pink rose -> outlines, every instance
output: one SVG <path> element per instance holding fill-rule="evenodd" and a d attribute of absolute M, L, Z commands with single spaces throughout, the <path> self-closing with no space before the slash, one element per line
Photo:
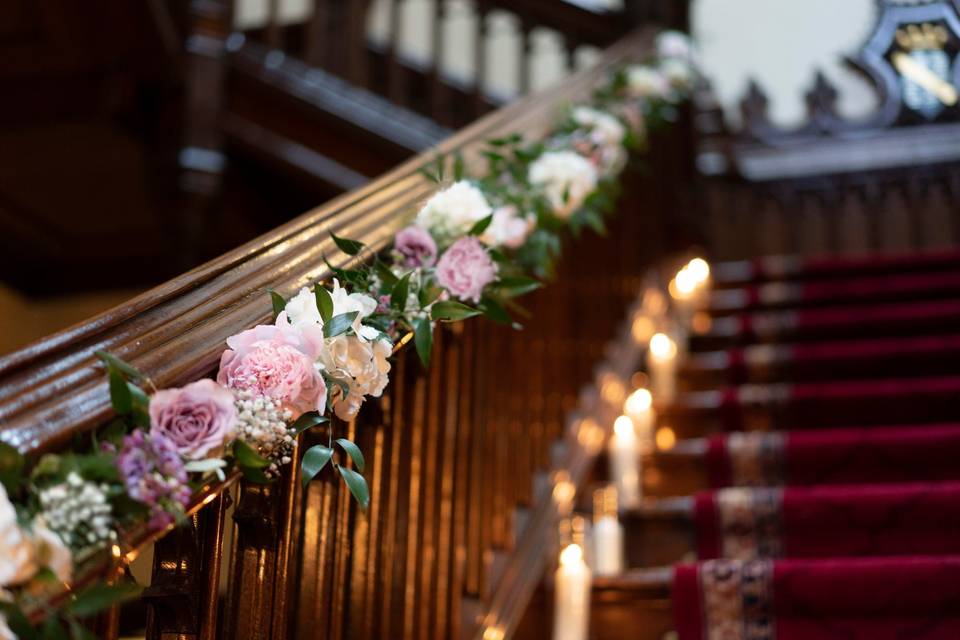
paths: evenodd
<path fill-rule="evenodd" d="M 437 281 L 442 287 L 456 297 L 476 303 L 480 301 L 484 287 L 496 279 L 497 267 L 479 240 L 472 236 L 466 236 L 456 241 L 441 257 L 437 265 L 436 272 Z"/>
<path fill-rule="evenodd" d="M 434 264 L 438 250 L 435 241 L 428 231 L 416 224 L 403 229 L 396 234 L 394 244 L 396 249 L 404 258 L 404 267 L 428 267 Z"/>
<path fill-rule="evenodd" d="M 305 412 L 325 409 L 327 391 L 325 383 L 315 364 L 323 348 L 323 331 L 319 324 L 312 323 L 290 324 L 285 312 L 281 312 L 274 325 L 261 325 L 228 338 L 227 343 L 230 348 L 223 353 L 217 382 L 232 389 L 245 390 L 271 398 L 293 413 L 295 418 Z"/>
<path fill-rule="evenodd" d="M 171 442 L 182 457 L 192 460 L 221 456 L 224 447 L 234 438 L 237 414 L 232 393 L 212 380 L 203 379 L 181 388 L 160 390 L 151 398 L 149 408 L 152 433 L 161 433 Z"/>

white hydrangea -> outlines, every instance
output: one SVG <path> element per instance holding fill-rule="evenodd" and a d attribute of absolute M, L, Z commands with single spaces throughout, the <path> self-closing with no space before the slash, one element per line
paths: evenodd
<path fill-rule="evenodd" d="M 277 402 L 268 397 L 256 395 L 249 390 L 235 391 L 236 397 L 238 438 L 250 445 L 262 456 L 272 462 L 264 472 L 269 477 L 277 477 L 280 472 L 279 467 L 290 463 L 295 442 L 293 431 L 288 425 L 292 418 L 291 411 L 282 409 Z"/>
<path fill-rule="evenodd" d="M 627 69 L 626 78 L 628 92 L 635 97 L 648 98 L 665 98 L 670 95 L 671 89 L 669 80 L 660 69 L 646 65 L 632 65 Z"/>
<path fill-rule="evenodd" d="M 36 572 L 38 568 L 34 546 L 28 534 L 19 525 L 15 508 L 12 505 L 2 484 L 0 484 L 0 587 L 7 587 L 23 583 L 30 579 Z"/>
<path fill-rule="evenodd" d="M 63 483 L 42 490 L 39 495 L 41 510 L 38 518 L 41 523 L 59 536 L 66 545 L 77 551 L 98 547 L 115 539 L 116 535 L 112 527 L 112 510 L 107 495 L 109 488 L 106 484 L 97 484 L 85 480 L 75 472 L 71 472 Z"/>
<path fill-rule="evenodd" d="M 506 247 L 512 249 L 521 247 L 535 227 L 537 219 L 532 214 L 524 217 L 519 215 L 516 208 L 512 206 L 503 206 L 495 210 L 490 224 L 480 238 L 483 243 L 491 247 Z"/>
<path fill-rule="evenodd" d="M 474 224 L 490 215 L 492 210 L 490 205 L 480 190 L 468 181 L 459 181 L 432 196 L 417 215 L 416 224 L 430 231 L 439 244 L 444 245 L 461 236 L 466 235 Z"/>
<path fill-rule="evenodd" d="M 542 188 L 555 214 L 562 219 L 567 219 L 582 205 L 584 201 L 597 187 L 598 177 L 596 168 L 585 157 L 570 151 L 545 152 L 529 167 L 528 178 L 531 184 Z"/>
<path fill-rule="evenodd" d="M 354 336 L 341 335 L 327 341 L 327 348 L 321 356 L 320 363 L 324 371 L 331 377 L 343 383 L 349 390 L 347 394 L 334 390 L 333 408 L 337 416 L 344 420 L 349 420 L 355 417 L 366 396 L 380 397 L 389 380 L 390 363 L 388 359 L 392 352 L 392 344 L 386 340 L 361 341 Z"/>
<path fill-rule="evenodd" d="M 626 128 L 617 118 L 603 111 L 589 107 L 579 106 L 572 111 L 572 118 L 577 125 L 590 131 L 590 136 L 596 144 L 607 146 L 621 146 L 626 135 Z"/>
<path fill-rule="evenodd" d="M 691 61 L 693 57 L 693 47 L 690 38 L 684 33 L 673 30 L 662 31 L 657 37 L 655 43 L 657 55 L 662 58 L 672 58 Z"/>

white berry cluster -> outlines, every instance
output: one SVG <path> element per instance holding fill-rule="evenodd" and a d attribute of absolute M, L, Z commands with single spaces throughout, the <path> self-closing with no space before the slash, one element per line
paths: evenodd
<path fill-rule="evenodd" d="M 107 494 L 109 487 L 105 484 L 98 484 L 84 480 L 78 473 L 70 472 L 64 482 L 40 491 L 39 498 L 42 512 L 38 515 L 43 524 L 58 535 L 70 547 L 78 552 L 90 548 L 97 547 L 116 539 L 116 534 L 112 527 L 112 510 Z"/>
<path fill-rule="evenodd" d="M 271 465 L 263 471 L 269 477 L 279 476 L 279 467 L 290 463 L 295 441 L 292 429 L 287 425 L 292 419 L 291 411 L 283 409 L 273 399 L 245 390 L 236 392 L 237 396 L 236 403 L 238 416 L 237 423 L 238 438 L 252 446 L 262 456 L 271 461 Z"/>

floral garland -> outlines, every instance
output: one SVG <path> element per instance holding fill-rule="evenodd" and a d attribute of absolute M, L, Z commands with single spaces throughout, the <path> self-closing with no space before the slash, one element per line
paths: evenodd
<path fill-rule="evenodd" d="M 203 379 L 179 388 L 158 390 L 139 370 L 106 353 L 97 352 L 108 372 L 111 401 L 118 418 L 94 437 L 93 453 L 46 454 L 29 467 L 16 450 L 0 441 L 0 639 L 94 638 L 79 621 L 140 592 L 133 584 L 97 585 L 50 605 L 70 582 L 75 566 L 121 540 L 137 523 L 158 531 L 182 519 L 193 492 L 214 478 L 238 469 L 249 482 L 270 483 L 292 459 L 298 434 L 328 421 L 331 412 L 343 421 L 354 418 L 367 397 L 379 397 L 388 383 L 394 344 L 410 332 L 423 365 L 429 365 L 435 323 L 460 321 L 481 314 L 499 323 L 514 323 L 510 313 L 525 314 L 515 300 L 551 276 L 564 228 L 576 235 L 587 226 L 603 234 L 605 217 L 613 210 L 618 175 L 625 166 L 629 149 L 642 149 L 650 130 L 674 119 L 677 105 L 687 96 L 696 79 L 691 44 L 685 34 L 664 31 L 657 38 L 654 58 L 619 70 L 595 93 L 593 105 L 573 107 L 549 139 L 530 145 L 519 134 L 488 142 L 484 177 L 466 178 L 462 159 L 440 159 L 425 175 L 444 187 L 426 202 L 411 225 L 398 232 L 389 253 L 366 256 L 364 244 L 331 234 L 339 249 L 350 256 L 369 257 L 361 268 L 333 268 L 333 285 L 304 288 L 288 301 L 271 291 L 275 320 L 229 337 L 215 380 Z M 334 437 L 303 452 L 302 479 L 306 484 L 328 465 L 334 467 L 363 509 L 369 502 L 362 452 L 352 441 Z M 27 615 L 44 620 L 34 627 Z M 452 184 L 444 175 L 452 164 Z"/>

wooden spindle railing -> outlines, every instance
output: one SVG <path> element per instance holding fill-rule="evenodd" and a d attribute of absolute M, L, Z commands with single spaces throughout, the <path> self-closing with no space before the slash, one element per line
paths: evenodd
<path fill-rule="evenodd" d="M 162 536 L 136 536 L 80 573 L 80 582 L 100 580 L 153 544 L 153 579 L 144 593 L 147 638 L 455 638 L 472 636 L 491 614 L 507 628 L 516 622 L 540 575 L 543 536 L 554 524 L 544 514 L 550 498 L 534 490 L 536 479 L 550 471 L 552 446 L 566 433 L 566 417 L 631 299 L 645 265 L 671 241 L 655 206 L 667 211 L 677 190 L 672 185 L 627 171 L 620 213 L 606 238 L 585 236 L 568 249 L 572 257 L 561 264 L 556 283 L 529 297 L 530 326 L 524 333 L 478 320 L 438 334 L 431 368 L 424 372 L 411 348 L 398 349 L 388 389 L 378 402 L 369 401 L 355 422 L 331 426 L 368 452 L 369 511 L 362 513 L 338 483 L 324 478 L 302 487 L 296 462 L 288 466 L 280 483 L 254 486 L 232 476 L 196 495 L 186 523 Z M 417 171 L 435 159 L 433 150 L 402 165 L 381 178 L 91 320 L 0 358 L 0 439 L 30 454 L 58 450 L 109 421 L 111 413 L 106 377 L 93 352 L 103 348 L 132 363 L 161 386 L 180 385 L 213 372 L 228 336 L 269 319 L 268 288 L 288 296 L 304 285 L 331 276 L 324 260 L 348 264 L 329 238 L 330 230 L 381 251 L 434 188 Z M 615 66 L 649 48 L 649 34 L 635 33 L 605 51 L 598 65 L 549 90 L 491 114 L 439 145 L 440 153 L 462 152 L 468 164 L 477 163 L 485 140 L 519 131 L 534 140 L 551 130 L 559 106 L 587 98 L 593 86 Z M 120 615 L 106 616 L 100 629 L 105 638 L 118 638 Z M 300 450 L 327 433 L 301 435 Z M 682 129 L 663 147 L 681 146 Z M 531 515 L 522 518 L 516 508 L 527 506 Z"/>

